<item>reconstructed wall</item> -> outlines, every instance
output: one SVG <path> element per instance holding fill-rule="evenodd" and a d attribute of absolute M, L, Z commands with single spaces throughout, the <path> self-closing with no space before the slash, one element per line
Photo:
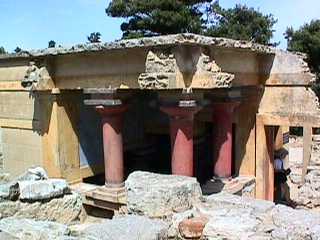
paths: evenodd
<path fill-rule="evenodd" d="M 40 123 L 40 117 L 38 112 L 37 114 L 38 104 L 39 104 L 30 93 L 25 91 L 7 92 L 0 91 L 0 121 L 2 132 L 1 138 L 3 155 L 3 171 L 9 172 L 15 175 L 19 174 L 24 171 L 29 167 L 33 165 L 42 165 L 42 160 L 41 152 L 42 150 L 41 144 Z"/>
<path fill-rule="evenodd" d="M 114 88 L 124 92 L 135 93 L 138 89 L 145 94 L 133 95 L 124 130 L 125 148 L 132 148 L 147 141 L 146 134 L 168 134 L 168 120 L 166 116 L 151 108 L 148 104 L 159 105 L 156 101 L 162 98 L 175 101 L 181 97 L 182 89 L 192 94 L 196 99 L 204 102 L 214 99 L 214 89 L 222 89 L 227 96 L 235 88 L 244 89 L 249 86 L 263 86 L 262 97 L 257 93 L 254 99 L 240 96 L 240 105 L 235 111 L 233 120 L 236 126 L 234 144 L 235 172 L 241 175 L 256 175 L 259 181 L 265 181 L 267 176 L 263 175 L 265 168 L 260 162 L 268 157 L 266 145 L 266 134 L 263 121 L 259 120 L 255 115 L 290 116 L 319 116 L 317 98 L 310 88 L 313 78 L 301 56 L 250 43 L 225 39 L 218 39 L 188 34 L 162 37 L 123 41 L 107 44 L 92 44 L 75 46 L 69 49 L 61 48 L 48 49 L 0 58 L 0 125 L 3 133 L 0 142 L 0 153 L 2 147 L 4 162 L 4 170 L 20 172 L 28 165 L 37 164 L 43 165 L 52 177 L 63 177 L 71 181 L 78 181 L 85 177 L 97 173 L 88 163 L 88 158 L 97 158 L 102 151 L 94 147 L 90 150 L 90 144 L 101 144 L 101 141 L 90 141 L 95 135 L 99 119 L 90 120 L 89 114 L 94 111 L 84 111 L 82 89 L 87 88 Z M 202 138 L 206 129 L 205 123 L 212 124 L 212 108 L 208 104 L 196 117 L 196 137 Z M 257 150 L 257 143 L 262 135 L 262 147 Z M 29 87 L 27 91 L 21 86 L 21 82 Z M 228 96 L 229 101 L 235 96 Z M 212 99 L 205 97 L 211 94 Z M 87 154 L 93 150 L 95 154 Z"/>

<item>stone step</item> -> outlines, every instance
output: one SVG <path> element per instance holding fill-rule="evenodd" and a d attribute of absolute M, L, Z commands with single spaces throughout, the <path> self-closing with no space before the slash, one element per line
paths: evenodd
<path fill-rule="evenodd" d="M 126 205 L 126 192 L 124 187 L 120 188 L 106 188 L 108 187 L 93 184 L 83 183 L 79 183 L 71 186 L 71 189 L 78 192 L 82 195 L 83 203 L 84 205 L 88 205 L 94 207 L 114 211 L 118 211 L 122 206 Z"/>

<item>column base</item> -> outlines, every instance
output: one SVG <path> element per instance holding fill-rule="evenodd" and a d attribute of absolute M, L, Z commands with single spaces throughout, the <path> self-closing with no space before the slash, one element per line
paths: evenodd
<path fill-rule="evenodd" d="M 102 187 L 100 187 L 86 194 L 87 196 L 92 198 L 96 200 L 114 203 L 121 204 L 126 204 L 127 200 L 126 188 L 125 187 L 111 188 L 104 186 Z"/>
<path fill-rule="evenodd" d="M 120 188 L 124 188 L 125 184 L 124 182 L 120 183 L 107 183 L 106 181 L 105 186 L 107 188 L 111 188 L 109 189 L 116 188 L 114 189 Z"/>

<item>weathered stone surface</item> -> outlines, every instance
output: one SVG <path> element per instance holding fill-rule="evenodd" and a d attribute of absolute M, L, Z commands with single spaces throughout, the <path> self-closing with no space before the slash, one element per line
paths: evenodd
<path fill-rule="evenodd" d="M 203 235 L 208 238 L 237 239 L 245 239 L 254 234 L 257 230 L 258 226 L 261 222 L 253 213 L 253 210 L 249 208 L 236 208 L 227 209 L 229 208 L 215 209 L 213 210 L 209 208 L 203 209 L 200 210 L 202 214 L 209 218 L 209 222 L 206 225 L 203 231 Z"/>
<path fill-rule="evenodd" d="M 320 220 L 320 214 L 304 210 L 295 210 L 291 208 L 282 205 L 278 205 L 272 210 L 271 215 L 275 226 L 281 230 L 276 230 L 281 232 L 281 236 L 285 236 L 285 239 L 294 239 L 298 240 L 307 239 L 319 239 L 320 235 L 319 236 Z M 311 235 L 314 235 L 315 238 L 310 238 Z"/>
<path fill-rule="evenodd" d="M 52 198 L 64 196 L 63 195 L 70 192 L 69 187 L 67 183 L 64 179 L 48 179 L 47 173 L 42 167 L 37 167 L 28 169 L 25 173 L 14 180 L 6 183 L 0 184 L 0 200 L 15 200 L 19 199 L 23 201 L 39 201 L 48 200 Z"/>
<path fill-rule="evenodd" d="M 152 220 L 146 217 L 140 216 L 127 216 L 123 217 L 117 217 L 111 220 L 107 220 L 102 223 L 93 225 L 84 230 L 80 239 L 101 240 L 119 239 L 120 240 L 163 240 L 167 239 L 168 224 L 160 220 Z"/>
<path fill-rule="evenodd" d="M 146 60 L 146 71 L 140 74 L 138 81 L 141 89 L 165 89 L 176 84 L 176 78 L 181 75 L 186 88 L 187 87 L 206 87 L 210 88 L 215 87 L 230 87 L 233 79 L 234 79 L 234 75 L 229 73 L 223 72 L 214 60 L 210 59 L 210 57 L 202 52 L 200 48 L 191 47 L 194 52 L 190 51 L 190 47 L 184 47 L 180 46 L 180 47 L 170 52 L 160 51 L 149 51 Z"/>
<path fill-rule="evenodd" d="M 291 170 L 288 183 L 290 187 L 290 196 L 293 201 L 297 204 L 297 208 L 310 209 L 318 211 L 320 207 L 320 143 L 318 139 L 317 135 L 314 135 L 312 145 L 311 157 L 309 165 L 307 169 L 307 173 L 305 177 L 305 181 L 302 185 L 302 170 L 303 150 L 302 146 L 303 142 L 302 138 L 291 139 L 292 142 L 289 147 L 289 154 L 293 153 L 291 156 L 289 155 L 289 166 Z M 300 154 L 293 154 L 299 150 Z"/>
<path fill-rule="evenodd" d="M 171 215 L 176 212 L 181 212 L 189 209 L 197 202 L 199 202 L 202 196 L 200 186 L 196 179 L 194 178 L 182 176 L 157 174 L 146 172 L 138 171 L 129 175 L 129 176 L 126 182 L 126 187 L 128 192 L 127 205 L 129 213 L 144 215 L 152 217 L 162 217 Z"/>
<path fill-rule="evenodd" d="M 60 197 L 69 192 L 70 192 L 70 190 L 66 181 L 67 180 L 61 179 L 47 179 L 49 180 L 33 181 L 20 181 L 18 182 L 19 194 L 19 199 L 26 201 L 38 201 L 45 200 L 53 198 Z"/>
<path fill-rule="evenodd" d="M 262 213 L 262 214 L 267 212 L 268 211 L 272 210 L 275 205 L 273 202 L 262 200 L 255 199 L 247 197 L 242 197 L 235 195 L 227 193 L 221 193 L 219 194 L 213 194 L 205 198 L 207 199 L 206 203 L 222 208 L 251 208 L 257 214 Z"/>
<path fill-rule="evenodd" d="M 176 61 L 173 54 L 167 54 L 159 52 L 159 53 L 153 51 L 149 51 L 147 55 L 146 64 L 145 62 L 146 68 L 146 72 L 139 75 L 138 81 L 140 88 L 145 89 L 164 89 L 169 88 L 170 82 L 174 82 L 176 77 Z"/>
<path fill-rule="evenodd" d="M 9 182 L 10 180 L 10 174 L 8 173 L 0 173 L 0 184 L 4 184 Z M 1 157 L 1 152 L 0 154 L 0 159 Z M 1 170 L 1 166 L 0 168 Z"/>
<path fill-rule="evenodd" d="M 227 48 L 233 48 L 246 49 L 254 52 L 269 53 L 274 53 L 277 49 L 270 47 L 266 46 L 247 41 L 235 40 L 223 38 L 217 38 L 209 37 L 193 34 L 177 34 L 175 35 L 171 35 L 155 37 L 150 38 L 150 37 L 136 39 L 124 40 L 106 43 L 80 44 L 67 48 L 62 47 L 50 48 L 40 50 L 30 51 L 22 51 L 21 53 L 9 54 L 4 54 L 0 56 L 0 58 L 30 57 L 36 57 L 50 55 L 59 55 L 75 53 L 88 52 L 93 52 L 118 49 L 149 47 L 169 46 L 182 44 L 189 45 L 194 45 L 213 46 Z"/>
<path fill-rule="evenodd" d="M 19 240 L 19 239 L 10 234 L 6 232 L 0 231 L 0 239 L 7 240 Z"/>
<path fill-rule="evenodd" d="M 267 226 L 267 221 L 268 213 L 273 209 L 274 205 L 272 202 L 257 200 L 246 197 L 242 197 L 226 193 L 219 194 L 214 194 L 206 197 L 206 201 L 202 202 L 195 207 L 200 214 L 206 216 L 209 220 L 203 231 L 204 236 L 209 239 L 225 239 L 229 240 L 238 239 L 263 239 L 269 235 L 264 234 L 270 230 L 265 230 L 265 227 L 260 226 Z"/>
<path fill-rule="evenodd" d="M 33 167 L 35 168 L 30 168 L 23 174 L 15 179 L 17 181 L 30 181 L 47 180 L 48 178 L 48 176 L 45 170 L 41 167 Z"/>
<path fill-rule="evenodd" d="M 3 170 L 4 166 L 4 159 L 3 150 L 4 152 L 3 147 L 3 133 L 2 133 L 3 131 L 1 127 L 0 128 L 0 170 Z M 2 177 L 3 173 L 0 173 L 0 181 L 2 184 Z"/>
<path fill-rule="evenodd" d="M 31 240 L 63 240 L 72 239 L 70 236 L 70 231 L 67 226 L 58 223 L 41 221 L 36 221 L 28 219 L 23 219 L 8 218 L 0 220 L 0 229 L 2 236 L 5 236 L 9 238 L 0 238 L 5 240 L 8 239 Z"/>
<path fill-rule="evenodd" d="M 81 196 L 77 193 L 71 193 L 73 194 L 68 194 L 63 197 L 59 198 L 54 198 L 49 201 L 28 203 L 29 202 L 13 201 L 6 201 L 0 202 L 0 219 L 14 216 L 17 218 L 27 218 L 41 220 L 55 221 L 67 224 L 78 220 L 80 214 L 82 210 L 82 201 Z"/>
<path fill-rule="evenodd" d="M 0 201 L 7 199 L 10 199 L 10 190 L 11 184 L 6 183 L 4 184 L 0 184 Z"/>
<path fill-rule="evenodd" d="M 199 239 L 201 238 L 203 234 L 203 230 L 208 221 L 209 220 L 205 217 L 194 217 L 196 218 L 184 219 L 179 225 L 179 230 L 180 234 L 183 238 L 190 239 Z"/>

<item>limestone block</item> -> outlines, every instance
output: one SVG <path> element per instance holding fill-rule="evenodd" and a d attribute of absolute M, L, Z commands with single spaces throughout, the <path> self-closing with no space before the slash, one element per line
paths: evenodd
<path fill-rule="evenodd" d="M 70 231 L 67 226 L 58 223 L 43 221 L 36 221 L 28 219 L 23 219 L 8 218 L 0 220 L 0 231 L 5 233 L 9 239 L 28 240 L 44 240 L 69 239 L 66 237 L 70 236 Z"/>
<path fill-rule="evenodd" d="M 319 236 L 320 230 L 319 232 L 320 220 L 320 214 L 318 213 L 308 211 L 304 210 L 295 210 L 291 208 L 282 205 L 278 205 L 272 210 L 271 214 L 274 224 L 284 232 L 283 235 L 287 236 L 287 239 L 308 239 L 312 234 L 317 237 L 311 239 L 319 239 L 320 235 Z"/>
<path fill-rule="evenodd" d="M 142 215 L 146 215 L 150 217 L 160 217 L 169 216 L 176 212 L 181 212 L 190 209 L 197 202 L 199 202 L 202 196 L 200 186 L 195 178 L 182 176 L 157 174 L 148 172 L 137 171 L 130 174 L 126 182 L 126 187 L 128 192 L 127 205 L 129 214 L 130 213 Z"/>
<path fill-rule="evenodd" d="M 253 210 L 255 214 L 259 214 L 260 213 L 262 214 L 272 210 L 275 205 L 273 202 L 262 200 L 255 199 L 247 197 L 242 197 L 235 195 L 227 193 L 221 193 L 217 194 L 213 194 L 207 197 L 206 198 L 206 204 L 208 208 L 211 204 L 214 207 L 224 208 L 228 209 L 229 208 L 249 208 Z"/>
<path fill-rule="evenodd" d="M 107 220 L 102 223 L 97 224 L 89 226 L 88 228 L 84 230 L 83 235 L 84 235 L 83 239 L 100 240 L 120 239 L 127 240 L 163 240 L 167 239 L 168 224 L 160 220 L 153 220 L 143 216 L 126 216 L 124 217 L 118 217 L 111 220 Z"/>
<path fill-rule="evenodd" d="M 208 239 L 222 239 L 233 240 L 248 239 L 248 237 L 256 232 L 257 227 L 260 222 L 255 218 L 248 215 L 241 215 L 241 211 L 237 214 L 227 216 L 223 216 L 223 215 L 210 218 L 209 222 L 206 225 L 203 231 L 203 235 Z"/>
<path fill-rule="evenodd" d="M 10 183 L 0 184 L 0 201 L 7 200 L 15 200 L 17 199 L 19 195 L 19 191 L 17 182 L 8 182 Z"/>
<path fill-rule="evenodd" d="M 66 193 L 70 191 L 67 183 L 66 180 L 62 179 L 47 179 L 49 180 L 33 181 L 18 181 L 19 194 L 19 198 L 20 200 L 29 201 L 34 201 L 45 200 L 49 199 L 63 196 Z"/>
<path fill-rule="evenodd" d="M 15 179 L 18 181 L 33 181 L 44 180 L 48 179 L 48 176 L 46 171 L 41 167 L 33 167 L 35 168 L 30 168 L 23 174 Z"/>
<path fill-rule="evenodd" d="M 78 220 L 79 217 L 82 210 L 82 200 L 81 196 L 77 193 L 71 193 L 73 194 L 68 194 L 60 198 L 55 198 L 49 201 L 31 203 L 18 201 L 4 201 L 0 202 L 0 218 L 14 217 L 19 218 L 26 218 L 39 220 L 54 221 L 61 223 L 68 224 Z"/>

